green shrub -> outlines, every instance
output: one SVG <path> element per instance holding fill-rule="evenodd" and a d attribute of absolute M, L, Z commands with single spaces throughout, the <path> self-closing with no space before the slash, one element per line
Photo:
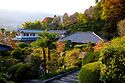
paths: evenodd
<path fill-rule="evenodd" d="M 11 66 L 16 64 L 17 62 L 17 60 L 15 58 L 9 57 L 6 59 L 6 67 L 9 68 Z"/>
<path fill-rule="evenodd" d="M 75 48 L 79 48 L 84 51 L 88 51 L 86 52 L 91 51 L 93 51 L 93 48 L 91 48 L 95 45 L 92 43 L 86 43 L 88 44 L 83 44 L 79 45 L 79 44 L 74 46 Z"/>
<path fill-rule="evenodd" d="M 15 78 L 15 74 L 18 68 L 24 64 L 22 63 L 18 63 L 8 68 L 8 74 L 10 75 L 10 79 L 14 79 Z"/>
<path fill-rule="evenodd" d="M 12 51 L 11 54 L 14 58 L 18 59 L 22 59 L 24 56 L 23 57 L 21 49 L 16 49 Z"/>
<path fill-rule="evenodd" d="M 0 51 L 0 56 L 10 56 L 10 51 Z"/>
<path fill-rule="evenodd" d="M 38 74 L 37 69 L 36 69 L 29 64 L 24 64 L 18 68 L 15 74 L 15 78 L 16 76 L 17 81 L 21 81 L 29 79 L 37 78 L 38 76 Z"/>
<path fill-rule="evenodd" d="M 9 78 L 8 74 L 2 73 L 0 73 L 0 78 L 3 78 L 8 79 Z"/>
<path fill-rule="evenodd" d="M 7 80 L 6 79 L 1 77 L 0 79 L 0 83 L 7 83 Z"/>
<path fill-rule="evenodd" d="M 90 63 L 83 66 L 79 73 L 78 80 L 79 78 L 79 83 L 98 83 L 100 76 L 100 63 L 98 62 L 92 62 L 94 63 Z"/>
<path fill-rule="evenodd" d="M 125 48 L 125 36 L 121 37 L 115 38 L 110 42 L 105 44 L 104 47 L 115 47 L 113 48 L 117 47 L 120 47 Z"/>
<path fill-rule="evenodd" d="M 102 64 L 101 65 L 100 71 L 101 69 L 101 80 L 104 82 L 119 83 L 124 83 L 125 81 L 125 48 L 119 47 L 115 46 L 117 47 L 112 46 L 114 47 L 109 46 L 111 47 L 107 47 L 102 50 L 101 54 L 102 58 L 101 56 L 100 60 Z"/>
<path fill-rule="evenodd" d="M 22 42 L 18 44 L 17 47 L 24 48 L 29 46 L 29 45 L 23 42 Z"/>
<path fill-rule="evenodd" d="M 22 54 L 23 55 L 30 55 L 32 52 L 33 51 L 32 48 L 26 47 L 22 49 L 21 48 Z"/>
<path fill-rule="evenodd" d="M 17 70 L 15 74 L 16 79 L 19 80 L 25 80 L 31 77 L 31 73 L 33 72 L 30 71 L 30 67 L 26 64 L 24 64 L 20 66 Z"/>
<path fill-rule="evenodd" d="M 27 63 L 31 63 L 32 65 L 33 66 L 37 68 L 38 70 L 41 63 L 41 57 L 39 56 L 29 55 L 31 56 L 27 56 L 25 59 L 26 64 Z"/>
<path fill-rule="evenodd" d="M 88 63 L 94 62 L 98 61 L 99 57 L 99 52 L 87 52 L 87 53 L 83 59 L 82 62 L 83 66 L 84 65 Z"/>
<path fill-rule="evenodd" d="M 36 68 L 32 67 L 33 66 L 29 64 L 19 63 L 18 64 L 11 66 L 8 70 L 9 75 L 12 76 L 9 78 L 17 81 L 21 81 L 29 79 L 36 78 L 38 77 L 38 72 Z"/>
<path fill-rule="evenodd" d="M 17 63 L 17 60 L 15 58 L 7 57 L 1 57 L 0 60 L 0 72 L 6 72 L 7 69 L 11 66 Z"/>
<path fill-rule="evenodd" d="M 0 72 L 6 72 L 6 65 L 5 67 L 6 63 L 6 59 L 1 57 L 0 58 Z"/>
<path fill-rule="evenodd" d="M 66 66 L 70 67 L 69 66 L 73 67 L 78 66 L 77 64 L 79 63 L 79 59 L 80 49 L 74 49 L 70 51 L 67 51 L 66 56 L 65 54 L 65 58 Z"/>

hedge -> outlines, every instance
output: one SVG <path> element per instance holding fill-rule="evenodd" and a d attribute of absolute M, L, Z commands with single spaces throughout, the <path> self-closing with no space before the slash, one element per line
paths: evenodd
<path fill-rule="evenodd" d="M 8 73 L 11 77 L 9 78 L 11 79 L 15 78 L 15 74 L 17 70 L 20 66 L 25 65 L 22 63 L 18 63 L 8 68 Z"/>
<path fill-rule="evenodd" d="M 87 52 L 87 53 L 83 59 L 82 62 L 83 66 L 84 65 L 89 63 L 98 61 L 100 53 L 98 52 Z"/>
<path fill-rule="evenodd" d="M 84 65 L 80 71 L 78 76 L 79 82 L 80 83 L 98 83 L 100 78 L 100 63 L 98 62 L 94 62 L 92 63 L 91 63 Z"/>
<path fill-rule="evenodd" d="M 101 57 L 102 56 L 100 59 L 101 63 L 100 72 L 101 70 L 100 76 L 101 74 L 101 79 L 102 81 L 108 83 L 106 82 L 117 83 L 125 83 L 125 48 L 120 47 L 116 47 L 112 46 L 114 47 L 108 47 L 103 49 L 101 53 Z"/>

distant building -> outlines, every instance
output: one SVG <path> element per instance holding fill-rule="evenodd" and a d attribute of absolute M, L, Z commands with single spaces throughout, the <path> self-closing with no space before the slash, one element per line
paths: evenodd
<path fill-rule="evenodd" d="M 16 41 L 27 42 L 35 41 L 38 37 L 39 39 L 38 33 L 44 32 L 41 30 L 37 30 L 23 29 L 19 29 L 17 32 L 17 36 L 14 38 L 12 39 Z M 61 38 L 65 37 L 65 36 L 67 32 L 66 30 L 49 30 L 48 33 L 55 33 L 59 34 L 59 38 Z"/>
<path fill-rule="evenodd" d="M 5 51 L 12 50 L 12 47 L 10 46 L 5 45 L 1 44 L 0 45 L 0 51 Z"/>
<path fill-rule="evenodd" d="M 91 42 L 92 43 L 96 43 L 104 41 L 103 39 L 93 32 L 77 32 L 73 34 L 64 38 L 60 39 L 60 41 L 65 41 L 70 40 L 72 43 L 77 44 L 82 44 Z"/>
<path fill-rule="evenodd" d="M 24 41 L 22 42 L 29 41 L 34 41 L 39 37 L 38 34 L 39 33 L 43 31 L 41 30 L 32 30 L 24 29 L 20 29 L 17 31 L 17 35 L 14 39 L 13 37 L 13 40 L 18 41 Z"/>
<path fill-rule="evenodd" d="M 59 38 L 64 38 L 67 34 L 67 30 L 49 30 L 48 33 L 55 33 L 59 34 Z"/>

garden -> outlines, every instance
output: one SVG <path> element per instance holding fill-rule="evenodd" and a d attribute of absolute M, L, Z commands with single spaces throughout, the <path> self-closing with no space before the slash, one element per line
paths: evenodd
<path fill-rule="evenodd" d="M 82 50 L 91 50 L 91 44 L 86 44 L 81 46 L 85 48 L 84 49 L 78 46 L 72 46 L 71 48 L 71 42 L 68 41 L 62 42 L 56 40 L 55 37 L 57 34 L 50 34 L 46 32 L 44 33 L 40 33 L 40 38 L 30 44 L 27 44 L 23 42 L 18 43 L 15 49 L 8 51 L 0 51 L 0 83 L 9 83 L 22 82 L 27 80 L 36 79 L 44 80 L 60 74 L 74 70 L 80 69 L 80 68 L 82 65 L 82 59 L 79 58 L 79 55 Z"/>
<path fill-rule="evenodd" d="M 100 45 L 102 46 L 101 49 L 97 50 L 96 50 L 96 49 L 100 48 L 100 46 L 96 46 L 95 51 L 94 53 L 91 53 L 87 54 L 85 58 L 83 60 L 83 65 L 79 73 L 79 83 L 124 83 L 125 81 L 125 70 L 124 72 L 125 64 L 125 36 L 121 37 L 115 38 L 109 42 L 105 43 L 102 44 L 104 45 Z M 95 53 L 95 52 L 98 53 L 96 55 Z"/>

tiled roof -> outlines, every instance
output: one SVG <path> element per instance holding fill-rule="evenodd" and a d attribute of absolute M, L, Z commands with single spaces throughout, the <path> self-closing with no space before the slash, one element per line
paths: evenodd
<path fill-rule="evenodd" d="M 32 37 L 27 38 L 29 37 L 25 38 L 21 37 L 23 38 L 13 38 L 13 40 L 22 41 L 33 41 L 37 40 L 38 37 L 34 37 L 30 38 Z"/>
<path fill-rule="evenodd" d="M 36 30 L 24 29 L 20 29 L 17 31 L 25 33 L 39 33 L 43 31 L 41 30 Z"/>
<path fill-rule="evenodd" d="M 101 38 L 93 32 L 78 32 L 76 33 L 75 33 L 71 35 L 60 40 L 61 41 L 71 40 L 71 42 L 78 43 L 89 43 L 89 42 L 93 43 L 97 43 L 99 41 L 103 41 L 103 39 Z"/>
<path fill-rule="evenodd" d="M 39 33 L 43 31 L 44 30 L 37 30 L 25 29 L 20 29 L 17 31 L 27 33 Z M 57 33 L 62 34 L 66 33 L 66 30 L 48 30 L 48 33 Z"/>
<path fill-rule="evenodd" d="M 68 31 L 64 30 L 49 30 L 48 33 L 53 33 L 64 34 Z"/>
<path fill-rule="evenodd" d="M 7 46 L 7 45 L 0 44 L 0 51 L 12 50 L 10 49 L 12 49 L 11 46 Z"/>

